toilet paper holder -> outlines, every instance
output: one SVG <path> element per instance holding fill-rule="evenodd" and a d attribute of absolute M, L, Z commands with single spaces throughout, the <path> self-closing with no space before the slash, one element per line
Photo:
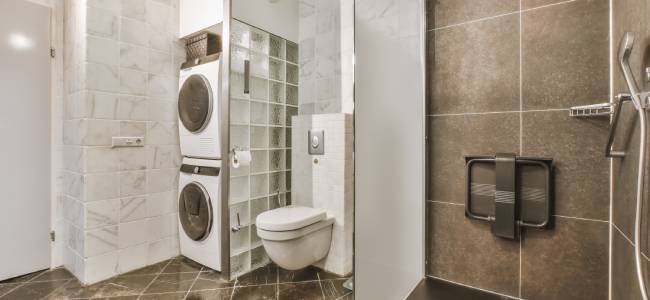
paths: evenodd
<path fill-rule="evenodd" d="M 243 147 L 236 145 L 234 145 L 230 152 L 233 157 L 236 153 L 237 152 L 248 151 L 249 149 L 250 148 Z"/>

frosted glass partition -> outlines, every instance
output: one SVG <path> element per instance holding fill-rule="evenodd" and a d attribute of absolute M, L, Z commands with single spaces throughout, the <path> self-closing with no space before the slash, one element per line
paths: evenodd
<path fill-rule="evenodd" d="M 424 93 L 424 5 L 422 0 L 395 0 L 389 5 L 379 5 L 373 0 L 355 0 L 355 154 L 355 299 L 404 299 L 424 275 L 424 215 L 425 210 L 424 187 L 425 156 Z"/>
<path fill-rule="evenodd" d="M 255 219 L 262 212 L 291 203 L 291 117 L 298 114 L 298 45 L 292 42 L 233 18 L 231 23 L 230 50 L 231 63 L 230 80 L 230 149 L 238 148 L 251 150 L 252 160 L 250 166 L 230 169 L 230 226 L 237 226 L 242 229 L 230 232 L 231 275 L 236 277 L 268 264 L 269 259 L 256 232 Z M 248 89 L 245 83 L 245 65 L 247 60 L 250 65 L 250 83 Z"/>

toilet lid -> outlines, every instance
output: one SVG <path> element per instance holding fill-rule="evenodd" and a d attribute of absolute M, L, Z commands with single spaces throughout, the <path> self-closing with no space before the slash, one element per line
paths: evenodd
<path fill-rule="evenodd" d="M 256 226 L 261 229 L 269 231 L 286 231 L 295 230 L 315 223 L 325 219 L 326 217 L 326 212 L 321 209 L 317 209 L 309 207 L 297 206 L 288 206 L 267 211 L 259 215 L 256 220 Z"/>

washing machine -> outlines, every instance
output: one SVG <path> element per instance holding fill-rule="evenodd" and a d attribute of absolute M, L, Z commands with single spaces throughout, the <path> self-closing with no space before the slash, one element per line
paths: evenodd
<path fill-rule="evenodd" d="M 209 159 L 220 159 L 221 154 L 220 150 L 219 115 L 218 111 L 219 103 L 219 88 L 220 56 L 216 54 L 198 60 L 198 64 L 184 65 L 179 74 L 179 87 L 178 108 L 180 147 L 182 155 L 186 157 Z"/>
<path fill-rule="evenodd" d="M 180 247 L 181 254 L 188 258 L 217 271 L 221 271 L 221 231 L 220 182 L 221 160 L 203 160 L 184 157 L 179 178 L 179 195 L 178 200 Z"/>

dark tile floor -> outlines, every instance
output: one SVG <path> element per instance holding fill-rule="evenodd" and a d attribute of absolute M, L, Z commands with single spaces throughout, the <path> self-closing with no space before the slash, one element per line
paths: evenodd
<path fill-rule="evenodd" d="M 124 274 L 96 284 L 84 287 L 64 268 L 41 271 L 0 282 L 0 300 L 28 300 L 37 299 L 56 300 L 79 299 L 112 299 L 129 300 L 136 299 L 149 300 L 252 299 L 284 299 L 309 300 L 314 299 L 339 300 L 353 300 L 353 294 L 341 286 L 349 278 L 342 278 L 313 267 L 297 271 L 286 271 L 272 264 L 231 281 L 219 273 L 206 268 L 186 258 L 180 257 Z"/>
<path fill-rule="evenodd" d="M 432 278 L 424 278 L 418 285 L 412 293 L 408 296 L 406 300 L 427 300 L 431 299 L 448 300 L 515 300 L 512 298 L 490 293 L 440 280 Z"/>

